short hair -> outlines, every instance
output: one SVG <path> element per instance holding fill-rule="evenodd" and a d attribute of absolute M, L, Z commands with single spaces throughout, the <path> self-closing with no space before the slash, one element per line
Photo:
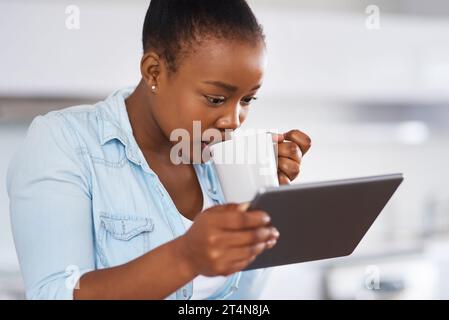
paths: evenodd
<path fill-rule="evenodd" d="M 170 71 L 176 72 L 180 59 L 192 49 L 193 44 L 198 43 L 206 37 L 235 40 L 241 40 L 252 42 L 265 41 L 263 28 L 258 22 L 253 12 L 245 0 L 151 0 L 144 22 L 142 40 L 144 53 L 152 50 L 165 59 Z"/>

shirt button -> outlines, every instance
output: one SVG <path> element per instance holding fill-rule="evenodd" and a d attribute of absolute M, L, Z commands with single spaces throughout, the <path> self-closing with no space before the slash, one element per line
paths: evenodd
<path fill-rule="evenodd" d="M 187 297 L 187 289 L 185 288 L 181 291 L 183 292 L 183 295 L 186 299 Z"/>

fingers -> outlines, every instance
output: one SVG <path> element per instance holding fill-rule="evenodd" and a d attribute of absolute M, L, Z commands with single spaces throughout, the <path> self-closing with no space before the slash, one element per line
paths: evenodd
<path fill-rule="evenodd" d="M 277 240 L 279 236 L 279 232 L 273 225 L 268 227 L 258 228 L 257 229 L 242 231 L 236 231 L 229 233 L 228 231 L 225 235 L 226 239 L 226 244 L 232 247 L 239 247 L 253 245 L 263 242 L 267 242 L 274 239 Z"/>
<path fill-rule="evenodd" d="M 262 243 L 258 243 L 251 246 L 247 246 L 238 248 L 233 248 L 229 249 L 227 254 L 228 254 L 230 260 L 235 262 L 245 260 L 251 259 L 251 258 L 260 254 L 267 248 L 267 244 L 264 242 L 260 242 Z"/>
<path fill-rule="evenodd" d="M 278 174 L 278 178 L 280 186 L 281 185 L 288 185 L 290 184 L 290 180 L 283 172 L 279 171 Z"/>
<path fill-rule="evenodd" d="M 280 185 L 287 185 L 299 175 L 300 168 L 302 157 L 311 147 L 311 140 L 309 136 L 302 132 L 295 129 L 283 134 L 286 141 L 285 141 L 278 144 L 278 179 Z"/>
<path fill-rule="evenodd" d="M 311 138 L 306 134 L 296 129 L 292 130 L 291 130 L 286 133 L 284 133 L 284 136 L 286 140 L 291 141 L 297 144 L 301 150 L 302 154 L 303 155 L 307 153 L 311 146 Z"/>
<path fill-rule="evenodd" d="M 300 165 L 295 161 L 288 158 L 279 158 L 278 164 L 279 170 L 280 171 L 291 181 L 295 179 L 299 174 L 300 169 Z"/>
<path fill-rule="evenodd" d="M 268 242 L 264 242 L 260 243 L 250 246 L 239 248 L 233 248 L 229 250 L 229 257 L 231 260 L 232 266 L 231 270 L 234 272 L 239 271 L 243 269 L 248 265 L 255 260 L 257 256 L 261 254 L 264 250 L 270 249 L 276 244 L 276 240 L 273 239 Z"/>
<path fill-rule="evenodd" d="M 287 141 L 284 142 L 279 144 L 278 147 L 278 156 L 288 158 L 300 164 L 302 159 L 302 154 L 301 150 L 297 144 L 293 142 Z"/>
<path fill-rule="evenodd" d="M 224 230 L 233 230 L 252 229 L 262 227 L 268 224 L 271 220 L 269 216 L 266 212 L 258 210 L 251 211 L 247 211 L 243 212 L 237 209 L 231 210 L 228 209 L 221 212 L 217 212 L 214 218 L 213 223 L 218 227 Z M 237 208 L 237 205 L 234 206 Z"/>

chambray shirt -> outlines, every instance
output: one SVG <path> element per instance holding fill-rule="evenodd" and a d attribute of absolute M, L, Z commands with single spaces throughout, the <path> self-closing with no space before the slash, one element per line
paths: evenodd
<path fill-rule="evenodd" d="M 78 106 L 51 112 L 33 119 L 24 141 L 11 161 L 7 176 L 7 188 L 10 199 L 10 210 L 13 235 L 26 290 L 26 296 L 30 299 L 72 299 L 74 287 L 79 277 L 90 271 L 124 264 L 181 235 L 186 231 L 179 212 L 156 174 L 145 159 L 134 138 L 124 101 L 134 88 L 125 88 L 112 94 L 105 100 L 93 105 Z M 267 269 L 236 272 L 229 276 L 224 286 L 211 295 L 208 299 L 252 299 L 258 297 L 266 280 Z M 194 165 L 199 182 L 217 205 L 225 202 L 213 165 L 212 161 Z M 192 295 L 192 281 L 169 295 L 166 299 L 189 299 Z"/>

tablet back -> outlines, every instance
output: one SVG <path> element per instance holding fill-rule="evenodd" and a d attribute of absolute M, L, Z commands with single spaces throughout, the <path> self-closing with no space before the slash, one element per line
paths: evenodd
<path fill-rule="evenodd" d="M 402 174 L 392 174 L 379 176 L 283 186 L 261 190 L 252 201 L 250 208 L 263 210 L 270 214 L 272 223 L 280 232 L 280 236 L 275 246 L 259 255 L 245 270 L 269 267 L 302 262 L 346 256 L 352 253 L 400 184 L 403 179 Z"/>

